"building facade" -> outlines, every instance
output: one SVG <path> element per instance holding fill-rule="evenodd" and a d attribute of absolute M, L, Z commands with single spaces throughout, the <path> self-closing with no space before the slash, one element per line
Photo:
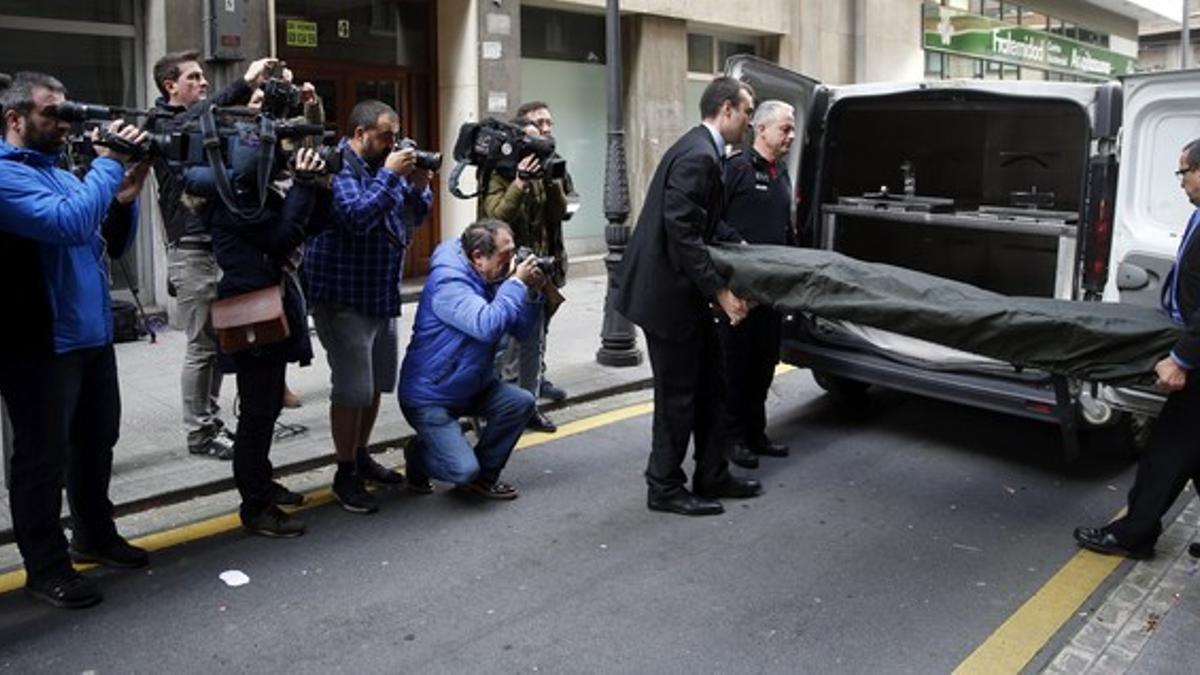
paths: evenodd
<path fill-rule="evenodd" d="M 455 199 L 448 191 L 449 155 L 461 124 L 488 116 L 509 119 L 523 100 L 545 100 L 553 107 L 559 151 L 567 159 L 580 196 L 580 210 L 566 225 L 567 247 L 574 258 L 604 253 L 603 179 L 606 141 L 604 0 L 58 0 L 52 3 L 16 0 L 0 5 L 0 71 L 41 70 L 60 76 L 76 100 L 145 107 L 158 95 L 148 71 L 155 60 L 168 51 L 200 48 L 215 88 L 239 76 L 251 59 L 273 54 L 285 59 L 299 81 L 313 81 L 324 100 L 330 127 L 343 134 L 347 114 L 358 100 L 375 97 L 394 105 L 402 116 L 402 130 L 422 147 L 446 152 L 431 224 L 421 230 L 409 251 L 408 274 L 423 275 L 434 244 L 457 233 L 476 216 L 475 201 Z M 661 153 L 698 118 L 699 92 L 732 54 L 753 53 L 828 83 L 955 77 L 1043 79 L 1097 79 L 1125 73 L 1136 59 L 1139 11 L 1123 0 L 1041 0 L 1017 3 L 981 0 L 625 0 L 621 1 L 627 152 L 634 215 Z M 169 308 L 164 247 L 153 200 L 146 199 L 139 243 L 129 260 L 130 280 L 116 270 L 114 284 L 120 289 L 138 281 L 144 303 Z M 465 192 L 474 188 L 469 168 L 462 183 Z"/>

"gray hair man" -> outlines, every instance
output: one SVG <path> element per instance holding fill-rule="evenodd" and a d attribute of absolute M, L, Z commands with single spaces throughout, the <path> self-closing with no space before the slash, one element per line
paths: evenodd
<path fill-rule="evenodd" d="M 795 243 L 791 221 L 793 189 L 785 164 L 786 157 L 795 138 L 794 106 L 779 100 L 768 100 L 759 104 L 751 120 L 754 138 L 751 148 L 732 156 L 725 166 L 726 221 L 749 244 L 791 245 Z M 725 423 L 729 460 L 745 468 L 758 468 L 758 455 L 781 457 L 789 453 L 787 446 L 771 441 L 766 434 L 765 400 L 779 356 L 782 317 L 770 307 L 759 306 L 752 309 L 739 325 L 723 322 L 717 326 L 724 364 Z"/>

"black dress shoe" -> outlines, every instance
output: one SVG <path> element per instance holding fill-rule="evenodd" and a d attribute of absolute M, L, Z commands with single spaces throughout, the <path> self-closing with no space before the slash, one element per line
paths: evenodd
<path fill-rule="evenodd" d="M 790 450 L 786 444 L 777 443 L 764 438 L 763 442 L 751 445 L 751 450 L 758 455 L 774 457 L 785 457 L 789 456 Z"/>
<path fill-rule="evenodd" d="M 547 433 L 556 433 L 557 427 L 540 409 L 536 409 L 527 424 L 527 428 L 536 431 Z"/>
<path fill-rule="evenodd" d="M 731 476 L 721 484 L 713 488 L 697 488 L 694 493 L 701 497 L 715 499 L 724 498 L 739 499 L 752 498 L 761 495 L 764 491 L 760 482 L 756 480 Z"/>
<path fill-rule="evenodd" d="M 1133 559 L 1147 559 L 1153 557 L 1154 549 L 1152 545 L 1148 547 L 1130 548 L 1124 545 L 1110 532 L 1103 528 L 1078 527 L 1074 531 L 1074 537 L 1079 545 L 1089 550 L 1103 554 L 1124 556 Z"/>
<path fill-rule="evenodd" d="M 740 467 L 748 469 L 757 469 L 759 465 L 757 454 L 744 444 L 737 443 L 731 446 L 728 455 L 730 461 Z"/>
<path fill-rule="evenodd" d="M 1194 558 L 1200 558 L 1200 542 L 1193 542 L 1189 544 L 1188 549 L 1187 549 L 1190 556 Z"/>
<path fill-rule="evenodd" d="M 59 576 L 42 579 L 28 578 L 25 587 L 26 593 L 35 598 L 58 608 L 77 609 L 89 607 L 101 602 L 103 598 L 94 581 L 72 570 Z"/>
<path fill-rule="evenodd" d="M 699 497 L 682 488 L 665 493 L 655 493 L 652 489 L 649 494 L 647 505 L 650 510 L 693 516 L 718 515 L 724 513 L 724 508 L 718 501 Z"/>
<path fill-rule="evenodd" d="M 135 569 L 147 566 L 149 562 L 147 550 L 134 546 L 119 536 L 116 537 L 101 544 L 95 545 L 77 538 L 70 543 L 69 550 L 70 556 L 75 562 L 84 563 L 93 563 L 113 568 L 128 569 Z"/>

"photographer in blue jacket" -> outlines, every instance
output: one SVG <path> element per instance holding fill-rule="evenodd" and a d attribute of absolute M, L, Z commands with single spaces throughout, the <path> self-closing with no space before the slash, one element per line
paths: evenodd
<path fill-rule="evenodd" d="M 103 599 L 94 582 L 74 571 L 70 559 L 122 568 L 137 568 L 148 564 L 147 552 L 128 543 L 117 532 L 108 490 L 120 420 L 120 402 L 112 329 L 107 256 L 119 257 L 133 239 L 137 198 L 150 168 L 146 162 L 126 166 L 128 156 L 97 144 L 96 157 L 82 181 L 59 167 L 70 130 L 69 124 L 54 117 L 54 108 L 65 100 L 65 86 L 50 75 L 20 72 L 0 95 L 5 135 L 0 145 L 0 234 L 36 255 L 36 263 L 27 267 L 41 273 L 8 290 L 15 295 L 36 294 L 41 296 L 28 340 L 0 356 L 0 394 L 7 403 L 13 426 L 10 502 L 16 539 L 27 571 L 27 592 L 57 607 L 87 607 Z M 126 143 L 142 143 L 145 133 L 118 120 L 107 129 Z M 64 483 L 71 511 L 73 537 L 69 547 L 59 522 Z"/>
<path fill-rule="evenodd" d="M 419 493 L 433 492 L 429 477 L 455 484 L 458 488 L 490 499 L 512 499 L 518 496 L 516 488 L 498 479 L 534 409 L 533 394 L 496 378 L 493 365 L 497 346 L 507 333 L 521 338 L 539 329 L 543 298 L 540 292 L 546 281 L 533 256 L 516 265 L 510 276 L 515 248 L 511 228 L 501 221 L 485 219 L 468 226 L 460 238 L 442 242 L 431 257 L 431 269 L 420 298 L 412 336 L 401 369 L 398 396 L 404 417 L 417 432 L 417 440 L 405 449 L 408 486 Z M 481 417 L 484 423 L 474 448 L 468 443 L 457 420 L 465 416 Z"/>

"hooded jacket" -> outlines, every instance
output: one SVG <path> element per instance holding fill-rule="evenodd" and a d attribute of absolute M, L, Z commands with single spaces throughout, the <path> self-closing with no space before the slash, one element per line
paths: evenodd
<path fill-rule="evenodd" d="M 82 181 L 56 165 L 61 156 L 18 147 L 0 140 L 0 231 L 36 242 L 51 316 L 54 351 L 59 354 L 83 348 L 102 346 L 112 343 L 112 328 L 108 273 L 105 261 L 106 243 L 100 230 L 124 176 L 123 166 L 114 159 L 96 158 Z M 117 258 L 123 251 L 111 249 L 110 254 Z M 132 229 L 125 242 L 133 239 Z"/>
<path fill-rule="evenodd" d="M 440 406 L 450 408 L 463 408 L 495 379 L 494 360 L 496 346 L 504 335 L 510 333 L 523 337 L 533 330 L 540 314 L 541 299 L 529 301 L 526 284 L 513 277 L 498 284 L 490 284 L 477 272 L 463 253 L 460 240 L 455 239 L 440 243 L 431 257 L 431 270 L 425 283 L 418 307 L 412 336 L 401 368 L 398 397 L 403 407 Z"/>

